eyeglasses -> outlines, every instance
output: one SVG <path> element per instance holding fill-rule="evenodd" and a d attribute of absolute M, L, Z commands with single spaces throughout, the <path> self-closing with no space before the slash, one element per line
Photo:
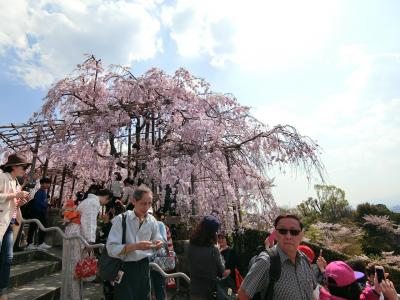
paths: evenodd
<path fill-rule="evenodd" d="M 291 230 L 287 229 L 276 229 L 279 234 L 283 235 L 287 235 L 288 231 L 290 234 L 290 235 L 294 236 L 298 236 L 300 234 L 301 230 L 289 229 Z"/>

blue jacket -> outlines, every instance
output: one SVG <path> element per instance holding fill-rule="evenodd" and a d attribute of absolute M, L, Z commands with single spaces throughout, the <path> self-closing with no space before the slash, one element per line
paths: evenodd
<path fill-rule="evenodd" d="M 42 189 L 39 189 L 35 194 L 33 201 L 33 205 L 32 208 L 34 212 L 43 213 L 45 213 L 47 209 L 48 205 L 48 199 L 46 190 Z"/>

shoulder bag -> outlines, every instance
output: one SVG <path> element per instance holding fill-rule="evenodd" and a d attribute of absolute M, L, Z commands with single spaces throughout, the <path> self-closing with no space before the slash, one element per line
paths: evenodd
<path fill-rule="evenodd" d="M 108 252 L 106 247 L 105 246 L 99 260 L 99 276 L 104 280 L 114 281 L 117 276 L 118 272 L 123 268 L 123 263 L 122 259 L 109 256 Z M 122 244 L 126 243 L 126 213 L 122 214 Z"/>

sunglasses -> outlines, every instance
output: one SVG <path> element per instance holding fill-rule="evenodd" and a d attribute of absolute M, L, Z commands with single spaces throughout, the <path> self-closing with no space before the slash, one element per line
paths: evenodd
<path fill-rule="evenodd" d="M 22 167 L 24 171 L 25 171 L 31 166 L 29 165 L 17 165 L 14 167 Z"/>
<path fill-rule="evenodd" d="M 290 234 L 290 235 L 294 236 L 298 236 L 300 234 L 301 230 L 289 229 L 291 230 L 287 229 L 276 229 L 279 234 L 283 235 L 287 235 L 288 231 Z"/>

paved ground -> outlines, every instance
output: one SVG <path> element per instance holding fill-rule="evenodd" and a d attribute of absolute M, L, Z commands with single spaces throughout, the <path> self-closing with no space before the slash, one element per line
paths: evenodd
<path fill-rule="evenodd" d="M 104 300 L 104 298 L 102 292 L 102 285 L 99 283 L 85 283 L 84 288 L 84 300 Z M 167 293 L 168 300 L 186 300 L 190 299 L 190 297 L 182 293 L 176 293 L 176 291 L 172 290 L 168 290 Z"/>

